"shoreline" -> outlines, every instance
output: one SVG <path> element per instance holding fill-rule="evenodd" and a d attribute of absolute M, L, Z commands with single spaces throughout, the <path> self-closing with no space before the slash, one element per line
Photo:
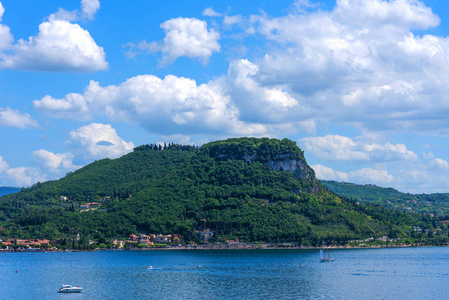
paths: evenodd
<path fill-rule="evenodd" d="M 217 244 L 215 245 L 178 246 L 154 248 L 120 248 L 104 249 L 82 250 L 66 249 L 68 250 L 44 250 L 38 249 L 16 250 L 0 250 L 0 253 L 39 253 L 84 252 L 111 251 L 165 251 L 196 250 L 310 250 L 329 249 L 333 250 L 346 249 L 377 249 L 400 248 L 412 248 L 435 247 L 448 247 L 448 245 L 391 245 L 387 246 L 383 245 L 369 246 L 365 246 L 361 247 L 357 246 L 332 246 L 324 247 L 302 246 L 283 246 L 271 244 L 237 244 L 233 245 L 223 244 Z"/>

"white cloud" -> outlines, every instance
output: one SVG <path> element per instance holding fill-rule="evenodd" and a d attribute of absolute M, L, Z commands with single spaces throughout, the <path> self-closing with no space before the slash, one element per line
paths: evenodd
<path fill-rule="evenodd" d="M 377 161 L 390 161 L 401 160 L 416 161 L 418 158 L 414 152 L 407 150 L 407 147 L 403 144 L 398 144 L 394 145 L 389 143 L 382 145 L 374 143 L 365 144 L 361 144 L 363 150 L 369 154 L 372 160 Z"/>
<path fill-rule="evenodd" d="M 421 2 L 414 0 L 399 0 L 395 1 L 373 0 L 337 0 L 337 5 L 333 14 L 344 23 L 362 27 L 369 27 L 373 28 L 382 24 L 381 27 L 389 27 L 404 28 L 405 30 L 414 29 L 426 29 L 430 27 L 434 27 L 438 25 L 440 21 L 438 17 L 432 13 L 431 9 L 427 7 Z"/>
<path fill-rule="evenodd" d="M 6 25 L 0 24 L 0 51 L 3 50 L 9 49 L 14 40 L 13 37 L 10 32 L 10 28 Z M 5 11 L 5 10 L 1 2 L 0 3 L 0 22 L 2 21 L 2 17 Z"/>
<path fill-rule="evenodd" d="M 68 171 L 73 171 L 81 167 L 73 165 L 74 154 L 70 153 L 55 153 L 42 149 L 41 150 L 35 151 L 32 154 L 34 158 L 37 162 L 39 166 L 48 171 L 53 173 L 64 174 Z"/>
<path fill-rule="evenodd" d="M 86 71 L 105 70 L 108 66 L 103 48 L 98 46 L 88 32 L 76 24 L 50 18 L 49 22 L 40 23 L 39 30 L 37 37 L 30 37 L 28 41 L 20 40 L 12 46 L 12 54 L 0 53 L 0 67 L 17 69 L 47 71 L 77 71 L 81 72 Z"/>
<path fill-rule="evenodd" d="M 9 168 L 9 165 L 5 162 L 1 156 L 0 157 L 0 173 L 1 173 L 5 171 Z"/>
<path fill-rule="evenodd" d="M 225 16 L 223 22 L 224 25 L 231 26 L 235 24 L 238 24 L 242 22 L 243 21 L 243 17 L 240 15 L 234 15 L 232 16 Z"/>
<path fill-rule="evenodd" d="M 312 166 L 316 174 L 316 177 L 321 180 L 330 180 L 350 182 L 360 184 L 373 184 L 386 185 L 394 183 L 396 179 L 393 175 L 389 174 L 387 170 L 382 170 L 369 168 L 365 168 L 353 171 L 347 173 L 343 172 L 335 171 L 331 168 L 318 164 Z"/>
<path fill-rule="evenodd" d="M 301 108 L 297 100 L 280 87 L 275 86 L 271 87 L 264 86 L 259 82 L 255 76 L 259 70 L 259 66 L 247 60 L 238 60 L 230 63 L 227 76 L 217 79 L 216 82 L 218 89 L 225 91 L 231 98 L 240 111 L 240 120 L 248 122 L 279 123 L 288 123 L 293 120 L 300 121 L 304 121 L 301 117 Z"/>
<path fill-rule="evenodd" d="M 81 13 L 77 10 L 71 11 L 67 11 L 61 8 L 54 14 L 52 14 L 50 18 L 66 21 L 72 22 L 76 21 L 85 20 L 83 19 L 93 20 L 96 13 L 100 9 L 100 4 L 99 0 L 81 0 Z"/>
<path fill-rule="evenodd" d="M 433 167 L 440 169 L 448 170 L 449 168 L 449 163 L 445 160 L 438 158 L 436 158 L 430 161 L 430 166 Z"/>
<path fill-rule="evenodd" d="M 321 180 L 328 180 L 343 181 L 347 181 L 348 179 L 348 174 L 343 172 L 335 171 L 332 169 L 328 167 L 318 164 L 317 164 L 312 166 L 312 167 L 315 172 L 317 178 Z"/>
<path fill-rule="evenodd" d="M 351 138 L 338 135 L 329 135 L 322 137 L 310 137 L 301 139 L 300 143 L 305 151 L 311 153 L 317 157 L 328 160 L 353 161 L 370 161 L 374 162 L 399 161 L 416 161 L 418 158 L 415 153 L 407 149 L 406 145 L 400 144 L 395 145 L 388 143 L 384 144 L 368 143 L 351 139 Z"/>
<path fill-rule="evenodd" d="M 154 53 L 162 50 L 162 46 L 156 42 L 153 42 L 149 43 L 145 40 L 142 40 L 142 41 L 136 44 L 132 43 L 128 43 L 123 47 L 128 49 L 125 52 L 125 56 L 128 58 L 134 58 L 138 55 L 146 52 L 147 53 Z"/>
<path fill-rule="evenodd" d="M 81 3 L 81 7 L 84 15 L 87 19 L 91 20 L 93 19 L 95 14 L 98 10 L 100 7 L 100 1 L 98 0 L 82 0 Z"/>
<path fill-rule="evenodd" d="M 220 17 L 221 15 L 221 14 L 215 11 L 214 10 L 212 7 L 209 7 L 205 9 L 202 14 L 203 16 L 216 17 Z"/>
<path fill-rule="evenodd" d="M 428 160 L 430 160 L 434 158 L 434 154 L 431 152 L 427 152 L 423 151 L 423 157 Z"/>
<path fill-rule="evenodd" d="M 387 170 L 379 170 L 368 168 L 363 168 L 363 169 L 355 171 L 349 173 L 348 176 L 352 181 L 371 183 L 378 184 L 389 184 L 393 182 L 394 182 L 394 177 L 390 174 L 389 174 Z"/>
<path fill-rule="evenodd" d="M 350 138 L 337 135 L 329 135 L 322 137 L 310 137 L 301 139 L 300 143 L 302 147 L 306 152 L 311 153 L 317 157 L 329 160 L 341 160 L 345 161 L 352 160 L 369 160 L 369 155 L 365 152 L 361 151 L 354 141 Z"/>
<path fill-rule="evenodd" d="M 239 120 L 239 111 L 232 102 L 226 90 L 226 85 L 231 81 L 238 81 L 237 78 L 207 84 L 197 85 L 195 80 L 170 75 L 162 79 L 152 75 L 144 75 L 131 78 L 117 86 L 101 87 L 98 82 L 91 81 L 82 94 L 69 93 L 62 99 L 55 99 L 50 96 L 34 101 L 34 107 L 54 117 L 87 120 L 99 115 L 105 115 L 113 121 L 137 122 L 144 128 L 151 132 L 156 132 L 163 135 L 182 134 L 206 134 L 211 133 L 229 135 L 267 135 L 267 127 L 254 122 L 243 122 Z M 255 86 L 258 95 L 263 96 L 262 100 L 274 107 L 278 105 L 283 109 L 293 104 L 287 94 L 277 89 L 266 89 Z M 252 82 L 244 78 L 236 85 L 243 86 Z"/>
<path fill-rule="evenodd" d="M 2 21 L 3 13 L 4 15 L 5 10 L 1 2 L 0 3 L 0 21 Z"/>
<path fill-rule="evenodd" d="M 38 128 L 39 124 L 28 114 L 22 114 L 18 111 L 10 108 L 8 106 L 6 109 L 0 107 L 0 127 L 15 127 L 24 129 L 30 127 L 34 127 Z"/>
<path fill-rule="evenodd" d="M 423 191 L 432 192 L 446 192 L 449 187 L 449 176 L 447 173 L 449 166 L 447 162 L 440 159 L 436 161 L 432 161 L 427 165 L 420 163 L 415 163 L 396 165 L 390 167 L 390 164 L 384 165 L 390 169 L 378 168 L 365 168 L 344 172 L 336 171 L 329 167 L 318 164 L 311 167 L 315 170 L 317 178 L 321 180 L 330 180 L 350 182 L 358 184 L 374 184 L 385 187 L 392 187 L 397 189 L 402 192 L 417 193 L 423 193 Z"/>
<path fill-rule="evenodd" d="M 47 113 L 56 118 L 60 118 L 80 120 L 89 120 L 93 118 L 92 113 L 90 110 L 88 101 L 94 99 L 87 98 L 82 95 L 74 93 L 71 93 L 66 95 L 64 99 L 55 99 L 48 95 L 44 97 L 40 101 L 36 100 L 33 102 L 35 109 L 43 111 Z M 95 83 L 91 82 L 89 86 L 93 85 Z"/>
<path fill-rule="evenodd" d="M 70 132 L 70 139 L 66 144 L 73 148 L 75 153 L 79 153 L 88 159 L 116 158 L 133 151 L 135 145 L 131 142 L 127 142 L 118 136 L 116 131 L 108 124 L 93 123 Z"/>
<path fill-rule="evenodd" d="M 161 64 L 166 65 L 172 63 L 178 58 L 184 56 L 191 58 L 199 58 L 203 63 L 207 63 L 212 54 L 220 51 L 220 46 L 218 42 L 220 35 L 212 29 L 208 31 L 206 22 L 193 18 L 182 18 L 178 18 L 169 20 L 161 24 L 161 28 L 163 28 L 166 34 L 161 51 L 163 55 Z"/>
<path fill-rule="evenodd" d="M 13 181 L 15 186 L 29 186 L 37 182 L 42 182 L 46 180 L 46 178 L 44 175 L 40 174 L 38 170 L 34 168 L 24 167 L 19 167 L 15 168 L 12 168 L 7 170 L 6 172 L 9 178 L 9 179 Z"/>
<path fill-rule="evenodd" d="M 266 15 L 252 16 L 249 19 L 255 32 L 270 41 L 267 53 L 258 62 L 259 69 L 254 76 L 264 86 L 281 85 L 299 100 L 302 108 L 307 110 L 309 117 L 325 123 L 343 123 L 355 125 L 361 130 L 394 131 L 424 132 L 432 131 L 438 134 L 449 134 L 447 117 L 443 112 L 449 105 L 449 46 L 449 38 L 430 35 L 416 36 L 414 30 L 424 30 L 439 25 L 439 18 L 420 1 L 340 0 L 332 11 L 319 10 L 315 11 L 296 10 L 283 17 L 273 18 Z"/>

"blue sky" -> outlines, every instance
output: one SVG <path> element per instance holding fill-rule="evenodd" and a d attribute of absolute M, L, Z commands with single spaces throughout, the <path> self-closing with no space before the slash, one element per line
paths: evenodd
<path fill-rule="evenodd" d="M 40 181 L 53 180 L 98 159 L 120 157 L 141 144 L 167 142 L 201 145 L 209 141 L 241 136 L 291 138 L 302 148 L 310 165 L 315 169 L 318 178 L 359 183 L 371 183 L 413 193 L 449 192 L 449 156 L 448 152 L 449 114 L 449 2 L 438 0 L 417 1 L 413 0 L 263 1 L 171 1 L 167 3 L 159 1 L 48 0 L 43 3 L 29 0 L 0 0 L 0 186 L 28 186 Z"/>

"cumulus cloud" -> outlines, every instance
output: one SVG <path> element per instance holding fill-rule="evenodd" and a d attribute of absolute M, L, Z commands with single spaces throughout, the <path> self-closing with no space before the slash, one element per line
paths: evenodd
<path fill-rule="evenodd" d="M 30 37 L 28 41 L 24 40 L 20 40 L 12 46 L 12 54 L 0 53 L 0 67 L 27 70 L 50 71 L 76 71 L 80 72 L 100 70 L 104 70 L 108 68 L 103 48 L 98 46 L 88 32 L 76 24 L 61 20 L 50 18 L 49 22 L 40 23 L 38 36 Z"/>
<path fill-rule="evenodd" d="M 261 84 L 255 76 L 259 70 L 259 66 L 247 60 L 238 60 L 230 63 L 227 76 L 216 80 L 219 89 L 224 91 L 235 101 L 235 105 L 239 108 L 241 120 L 248 122 L 279 123 L 287 123 L 293 120 L 304 121 L 301 117 L 301 108 L 297 100 L 285 90 L 278 86 L 268 87 Z"/>
<path fill-rule="evenodd" d="M 362 182 L 380 184 L 388 184 L 394 182 L 394 177 L 390 174 L 389 174 L 387 170 L 378 170 L 370 168 L 362 168 L 364 169 L 357 170 L 349 173 L 348 176 L 352 180 L 357 180 L 358 182 Z"/>
<path fill-rule="evenodd" d="M 79 153 L 87 159 L 116 158 L 133 151 L 135 145 L 131 142 L 127 142 L 118 136 L 116 131 L 112 127 L 111 125 L 107 124 L 93 123 L 70 132 L 70 139 L 67 143 L 73 150 L 75 153 Z"/>
<path fill-rule="evenodd" d="M 137 43 L 129 43 L 123 46 L 126 48 L 125 55 L 128 58 L 133 58 L 137 55 L 147 53 L 162 52 L 162 57 L 159 63 L 161 66 L 165 66 L 173 62 L 180 57 L 186 56 L 186 57 L 199 59 L 205 65 L 214 52 L 220 52 L 221 47 L 218 42 L 220 35 L 212 29 L 208 31 L 206 22 L 193 18 L 180 18 L 171 19 L 161 24 L 161 28 L 164 29 L 166 36 L 162 42 L 155 42 L 155 41 L 148 43 L 145 39 Z"/>
<path fill-rule="evenodd" d="M 39 150 L 33 152 L 32 155 L 40 167 L 48 171 L 53 173 L 64 174 L 68 171 L 73 171 L 81 167 L 73 164 L 74 155 L 71 153 L 55 153 L 42 149 Z"/>
<path fill-rule="evenodd" d="M 335 171 L 331 168 L 318 164 L 312 166 L 316 174 L 316 177 L 321 180 L 331 180 L 349 182 L 360 184 L 375 184 L 380 185 L 387 186 L 394 183 L 398 184 L 400 181 L 391 174 L 386 170 L 380 169 L 365 168 L 348 172 L 343 172 Z"/>
<path fill-rule="evenodd" d="M 449 163 L 445 160 L 439 158 L 435 158 L 430 161 L 430 166 L 440 169 L 448 170 L 449 168 Z"/>
<path fill-rule="evenodd" d="M 65 146 L 70 149 L 70 152 L 60 153 L 56 153 L 43 149 L 32 152 L 33 163 L 33 167 L 26 167 L 20 166 L 16 167 L 12 167 L 0 157 L 0 181 L 2 185 L 29 186 L 37 182 L 42 182 L 51 179 L 57 179 L 69 172 L 74 171 L 82 167 L 82 165 L 74 164 L 74 160 L 80 161 L 84 164 L 89 163 L 94 159 L 115 158 L 126 154 L 133 151 L 134 147 L 134 143 L 124 141 L 110 125 L 93 123 L 89 125 L 81 127 L 69 133 L 70 137 L 65 143 Z"/>
<path fill-rule="evenodd" d="M 203 16 L 216 17 L 220 17 L 221 15 L 221 14 L 215 11 L 212 7 L 209 7 L 205 9 L 202 14 Z"/>
<path fill-rule="evenodd" d="M 213 81 L 229 98 L 233 108 L 238 110 L 240 120 L 244 122 L 271 124 L 312 132 L 320 125 L 338 124 L 351 125 L 363 132 L 377 131 L 428 132 L 449 135 L 449 120 L 446 113 L 449 103 L 449 38 L 430 35 L 415 35 L 414 30 L 425 30 L 439 25 L 439 18 L 420 1 L 406 1 L 357 0 L 353 1 L 337 1 L 335 8 L 330 11 L 317 10 L 307 1 L 297 1 L 289 15 L 275 18 L 265 14 L 243 18 L 248 26 L 245 33 L 253 32 L 268 40 L 265 54 L 250 60 L 231 61 L 227 75 Z M 167 64 L 182 56 L 208 58 L 215 52 L 206 45 L 198 48 L 209 49 L 201 55 L 189 45 L 203 44 L 207 40 L 216 43 L 219 37 L 207 38 L 207 24 L 200 20 L 179 18 L 170 20 L 162 25 L 167 35 L 162 43 L 136 45 L 136 51 L 163 52 L 162 64 Z M 388 153 L 400 153 L 401 149 L 389 149 L 398 145 L 381 145 L 385 148 L 370 150 L 373 160 L 375 152 Z M 238 21 L 240 16 L 228 16 L 228 25 Z M 355 154 L 363 156 L 366 151 L 357 149 Z M 200 38 L 195 36 L 192 31 L 203 32 Z M 186 37 L 193 37 L 200 42 L 196 43 Z M 193 23 L 201 29 L 193 30 Z M 306 10 L 298 8 L 306 6 Z"/>
<path fill-rule="evenodd" d="M 398 28 L 404 28 L 404 30 L 415 29 L 426 29 L 430 27 L 434 27 L 438 25 L 440 21 L 438 17 L 434 14 L 431 9 L 427 7 L 421 2 L 414 0 L 384 1 L 385 0 L 337 0 L 337 5 L 333 13 L 335 17 L 347 24 L 363 27 L 368 26 L 372 28 L 380 25 L 385 28 L 392 26 Z"/>
<path fill-rule="evenodd" d="M 1 173 L 5 171 L 9 168 L 9 165 L 5 162 L 1 156 L 0 157 L 0 173 Z"/>
<path fill-rule="evenodd" d="M 54 14 L 50 16 L 55 19 L 73 22 L 74 21 L 78 21 L 86 19 L 93 20 L 96 13 L 100 9 L 100 4 L 99 0 L 81 0 L 81 11 L 76 10 L 72 11 L 67 11 L 61 8 Z"/>
<path fill-rule="evenodd" d="M 34 101 L 34 108 L 54 117 L 90 121 L 98 116 L 105 115 L 112 121 L 136 122 L 149 131 L 163 135 L 186 134 L 242 135 L 265 136 L 293 133 L 299 128 L 308 132 L 314 132 L 316 128 L 313 120 L 307 119 L 307 110 L 302 108 L 296 99 L 280 86 L 264 87 L 254 75 L 258 70 L 258 65 L 246 60 L 239 60 L 231 63 L 227 74 L 205 84 L 197 85 L 194 80 L 170 75 L 162 79 L 152 75 L 144 75 L 131 78 L 117 86 L 101 87 L 98 82 L 91 82 L 85 89 L 83 94 L 70 93 L 61 99 L 56 99 L 48 95 L 39 100 Z"/>
<path fill-rule="evenodd" d="M 232 16 L 225 16 L 223 22 L 224 25 L 231 26 L 235 24 L 238 24 L 242 22 L 243 21 L 243 17 L 240 15 L 234 15 Z"/>
<path fill-rule="evenodd" d="M 12 34 L 10 33 L 10 29 L 7 25 L 0 24 L 0 51 L 3 50 L 10 48 L 10 47 L 14 40 Z M 3 15 L 5 11 L 5 10 L 1 2 L 0 3 L 0 23 L 2 20 Z"/>
<path fill-rule="evenodd" d="M 165 65 L 172 63 L 178 58 L 184 56 L 191 58 L 199 58 L 203 63 L 207 63 L 212 54 L 220 51 L 220 46 L 218 42 L 220 35 L 212 29 L 208 31 L 206 22 L 193 18 L 179 18 L 171 19 L 161 24 L 161 28 L 164 29 L 166 36 L 165 36 L 161 50 L 163 55 L 161 63 Z"/>
<path fill-rule="evenodd" d="M 6 172 L 9 178 L 13 182 L 15 186 L 29 186 L 37 182 L 42 182 L 46 180 L 46 177 L 40 173 L 37 169 L 28 167 L 18 167 L 16 168 L 12 168 L 7 170 Z"/>
<path fill-rule="evenodd" d="M 438 158 L 432 158 L 427 163 L 407 161 L 393 163 L 372 165 L 365 168 L 343 171 L 337 171 L 341 166 L 334 169 L 328 166 L 324 166 L 320 164 L 313 165 L 312 167 L 315 171 L 317 178 L 323 180 L 332 180 L 350 182 L 361 184 L 374 184 L 386 187 L 393 187 L 403 192 L 416 193 L 423 193 L 423 191 L 437 193 L 442 193 L 447 192 L 449 185 L 449 176 L 447 171 L 449 170 L 449 163 L 445 160 Z M 347 164 L 344 169 L 347 169 Z"/>
<path fill-rule="evenodd" d="M 347 181 L 348 179 L 348 174 L 343 172 L 335 171 L 332 169 L 328 167 L 318 164 L 317 164 L 312 166 L 312 167 L 315 172 L 317 178 L 321 180 L 326 180 L 343 181 Z"/>
<path fill-rule="evenodd" d="M 21 113 L 17 110 L 12 109 L 8 107 L 6 108 L 1 108 L 0 106 L 0 127 L 15 127 L 25 129 L 25 128 L 34 127 L 38 128 L 39 126 L 38 122 L 33 119 L 30 115 L 26 113 L 24 114 Z"/>
<path fill-rule="evenodd" d="M 134 58 L 138 55 L 144 53 L 154 53 L 160 51 L 162 48 L 162 46 L 156 42 L 151 42 L 149 43 L 145 40 L 143 40 L 136 44 L 134 43 L 129 43 L 123 46 L 126 50 L 124 55 L 128 58 Z"/>
<path fill-rule="evenodd" d="M 99 10 L 100 6 L 100 1 L 98 0 L 82 0 L 81 3 L 81 7 L 84 15 L 87 19 L 92 20 L 94 17 L 95 13 Z"/>
<path fill-rule="evenodd" d="M 421 36 L 414 34 L 414 30 L 425 30 L 439 25 L 439 18 L 421 2 L 408 0 L 394 1 L 372 0 L 340 0 L 332 11 L 319 10 L 315 11 L 293 11 L 285 16 L 275 18 L 265 15 L 249 17 L 254 32 L 272 42 L 267 52 L 258 62 L 259 70 L 255 76 L 263 86 L 281 85 L 295 94 L 297 99 L 301 99 L 300 105 L 309 110 L 311 116 L 325 123 L 347 123 L 355 125 L 360 129 L 383 131 L 400 129 L 404 131 L 432 131 L 439 134 L 448 134 L 449 123 L 442 107 L 447 108 L 449 101 L 449 80 L 446 75 L 449 71 L 449 38 L 426 34 Z"/>
<path fill-rule="evenodd" d="M 415 153 L 407 149 L 406 145 L 400 144 L 395 145 L 388 143 L 384 144 L 368 143 L 351 139 L 351 138 L 338 135 L 329 135 L 322 137 L 309 137 L 301 139 L 300 143 L 305 151 L 311 153 L 317 157 L 328 160 L 345 161 L 371 161 L 375 162 L 398 161 L 416 161 L 418 158 Z"/>
<path fill-rule="evenodd" d="M 162 79 L 152 75 L 145 75 L 133 77 L 117 86 L 101 87 L 99 83 L 92 81 L 85 89 L 83 94 L 73 93 L 67 94 L 63 99 L 56 99 L 48 95 L 39 100 L 34 101 L 34 108 L 54 117 L 81 120 L 90 120 L 97 116 L 105 115 L 112 121 L 136 122 L 149 131 L 163 135 L 186 134 L 244 135 L 251 135 L 256 136 L 290 132 L 295 131 L 294 126 L 284 124 L 287 116 L 298 122 L 304 122 L 301 126 L 309 128 L 314 128 L 313 124 L 292 113 L 300 108 L 296 99 L 280 87 L 267 87 L 260 85 L 253 75 L 257 70 L 258 66 L 244 59 L 231 64 L 227 75 L 205 84 L 197 85 L 195 80 L 170 75 Z"/>

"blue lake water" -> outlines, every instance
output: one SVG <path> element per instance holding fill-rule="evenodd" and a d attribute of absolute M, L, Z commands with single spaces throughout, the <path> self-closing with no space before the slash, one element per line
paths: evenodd
<path fill-rule="evenodd" d="M 449 247 L 434 248 L 368 249 L 336 250 L 330 252 L 336 261 L 320 263 L 318 250 L 190 250 L 156 251 L 109 251 L 53 253 L 0 253 L 0 299 L 223 299 L 426 299 L 449 299 Z M 58 294 L 57 289 L 63 284 L 79 285 L 85 288 L 81 294 Z"/>

